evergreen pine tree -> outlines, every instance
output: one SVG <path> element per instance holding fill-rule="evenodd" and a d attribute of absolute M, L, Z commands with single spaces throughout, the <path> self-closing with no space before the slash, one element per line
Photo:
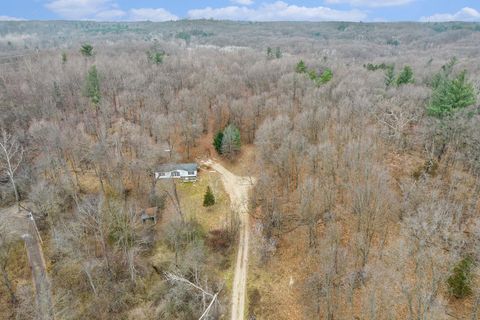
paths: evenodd
<path fill-rule="evenodd" d="M 222 131 L 218 131 L 214 138 L 213 145 L 218 154 L 222 154 L 222 145 L 223 137 L 224 135 Z"/>
<path fill-rule="evenodd" d="M 276 47 L 275 52 L 275 57 L 276 59 L 280 59 L 282 57 L 282 53 L 280 48 L 278 47 Z"/>
<path fill-rule="evenodd" d="M 306 65 L 303 60 L 300 60 L 298 64 L 296 66 L 296 72 L 299 73 L 305 73 L 307 72 L 307 68 Z"/>
<path fill-rule="evenodd" d="M 88 98 L 90 98 L 91 101 L 96 107 L 100 102 L 101 97 L 100 92 L 100 82 L 98 73 L 95 65 L 93 65 L 89 70 L 87 75 L 86 82 L 85 93 Z"/>
<path fill-rule="evenodd" d="M 413 71 L 411 67 L 409 66 L 405 66 L 399 75 L 397 79 L 397 86 L 400 86 L 406 84 L 414 83 Z"/>
<path fill-rule="evenodd" d="M 476 103 L 476 97 L 473 85 L 466 80 L 466 71 L 463 71 L 453 80 L 444 79 L 438 82 L 438 86 L 434 89 L 429 107 L 428 108 L 428 114 L 441 118 L 454 112 L 455 110 L 467 107 Z"/>
<path fill-rule="evenodd" d="M 463 298 L 469 296 L 472 292 L 471 282 L 472 280 L 472 276 L 471 272 L 474 265 L 474 260 L 470 257 L 466 257 L 459 262 L 455 267 L 452 274 L 447 281 L 451 294 L 457 298 Z"/>
<path fill-rule="evenodd" d="M 93 46 L 89 44 L 83 44 L 80 50 L 81 54 L 85 56 L 85 57 L 89 57 L 93 56 L 94 52 L 93 51 Z"/>
<path fill-rule="evenodd" d="M 271 47 L 268 47 L 267 50 L 267 59 L 271 60 L 272 58 L 273 60 L 274 56 L 273 51 Z"/>
<path fill-rule="evenodd" d="M 215 203 L 215 198 L 211 189 L 210 186 L 207 186 L 207 188 L 206 192 L 204 196 L 203 205 L 205 207 L 209 207 L 214 205 Z"/>
<path fill-rule="evenodd" d="M 394 84 L 395 80 L 395 71 L 394 66 L 389 66 L 386 68 L 385 75 L 385 84 L 387 88 Z"/>

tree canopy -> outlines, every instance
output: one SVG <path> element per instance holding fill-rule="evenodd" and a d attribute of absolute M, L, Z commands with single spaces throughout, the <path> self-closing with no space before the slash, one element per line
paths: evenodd
<path fill-rule="evenodd" d="M 398 76 L 396 83 L 397 83 L 397 86 L 405 85 L 406 84 L 410 84 L 415 82 L 412 68 L 409 66 L 405 66 Z"/>
<path fill-rule="evenodd" d="M 85 89 L 86 95 L 91 100 L 92 104 L 97 105 L 99 104 L 101 99 L 100 88 L 100 82 L 99 77 L 96 66 L 94 65 L 89 69 L 86 80 L 86 85 Z"/>
<path fill-rule="evenodd" d="M 446 77 L 442 79 L 437 80 L 437 86 L 434 90 L 428 108 L 428 113 L 433 116 L 441 118 L 451 114 L 455 111 L 472 105 L 476 103 L 476 94 L 473 85 L 466 79 L 466 71 L 462 71 L 458 76 L 451 80 Z"/>
<path fill-rule="evenodd" d="M 235 125 L 231 124 L 224 129 L 223 133 L 222 146 L 221 151 L 222 149 L 222 154 L 229 158 L 233 157 L 236 154 L 240 151 L 241 144 L 240 131 Z"/>

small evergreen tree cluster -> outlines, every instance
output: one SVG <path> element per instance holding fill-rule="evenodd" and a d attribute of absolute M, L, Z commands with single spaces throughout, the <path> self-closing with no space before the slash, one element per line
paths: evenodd
<path fill-rule="evenodd" d="M 393 67 L 393 65 L 388 65 L 384 63 L 378 64 L 367 63 L 369 64 L 364 64 L 364 68 L 365 68 L 370 71 L 375 71 L 380 69 L 381 70 L 386 70 Z"/>
<path fill-rule="evenodd" d="M 455 297 L 460 299 L 469 296 L 472 292 L 471 284 L 472 278 L 472 270 L 474 266 L 474 261 L 469 255 L 458 263 L 453 270 L 452 275 L 448 278 L 447 282 L 449 286 L 450 292 Z"/>
<path fill-rule="evenodd" d="M 396 46 L 400 45 L 400 42 L 398 40 L 394 39 L 390 39 L 388 40 L 387 40 L 386 44 L 389 45 Z"/>
<path fill-rule="evenodd" d="M 282 53 L 280 48 L 278 47 L 274 48 L 276 49 L 274 50 L 270 47 L 268 47 L 267 50 L 267 58 L 268 60 L 279 59 L 282 57 Z"/>
<path fill-rule="evenodd" d="M 154 51 L 150 52 L 151 51 L 147 52 L 147 54 L 148 57 L 151 62 L 158 65 L 163 63 L 165 55 L 165 52 L 163 51 Z"/>
<path fill-rule="evenodd" d="M 414 83 L 414 79 L 413 72 L 412 68 L 409 66 L 405 66 L 398 76 L 397 80 L 396 82 L 397 86 Z"/>
<path fill-rule="evenodd" d="M 203 205 L 205 207 L 209 207 L 214 205 L 215 203 L 215 198 L 213 193 L 210 187 L 211 186 L 207 186 L 207 188 L 206 192 L 204 196 Z"/>
<path fill-rule="evenodd" d="M 313 69 L 308 69 L 306 65 L 303 60 L 299 60 L 301 61 L 297 64 L 295 69 L 297 73 L 303 74 L 307 74 L 311 80 L 315 82 L 317 86 L 328 83 L 333 77 L 333 73 L 331 69 L 328 68 L 319 74 Z"/>
<path fill-rule="evenodd" d="M 386 69 L 385 74 L 385 84 L 387 88 L 391 86 L 395 83 L 395 75 L 394 66 L 390 66 L 390 67 Z"/>
<path fill-rule="evenodd" d="M 408 65 L 404 67 L 397 77 L 395 73 L 395 69 L 394 65 L 389 65 L 386 67 L 385 74 L 385 84 L 387 88 L 393 86 L 391 85 L 395 85 L 398 87 L 407 84 L 412 84 L 415 82 L 414 75 L 412 68 Z"/>
<path fill-rule="evenodd" d="M 67 54 L 66 52 L 62 52 L 61 56 L 62 60 L 62 64 L 66 64 L 67 60 Z"/>
<path fill-rule="evenodd" d="M 239 129 L 234 125 L 230 123 L 223 131 L 219 131 L 215 136 L 213 141 L 213 145 L 218 154 L 223 155 L 229 158 L 231 158 L 240 151 L 241 145 L 241 138 Z"/>
<path fill-rule="evenodd" d="M 465 70 L 452 79 L 449 79 L 449 75 L 446 74 L 438 76 L 433 80 L 433 91 L 429 106 L 428 106 L 427 110 L 430 115 L 440 118 L 450 115 L 455 111 L 472 105 L 476 103 L 476 95 L 474 87 L 467 79 Z"/>
<path fill-rule="evenodd" d="M 297 73 L 307 73 L 307 67 L 303 60 L 300 60 L 297 64 L 295 69 Z"/>
<path fill-rule="evenodd" d="M 87 43 L 82 45 L 80 51 L 82 55 L 86 57 L 90 57 L 94 55 L 93 46 Z"/>

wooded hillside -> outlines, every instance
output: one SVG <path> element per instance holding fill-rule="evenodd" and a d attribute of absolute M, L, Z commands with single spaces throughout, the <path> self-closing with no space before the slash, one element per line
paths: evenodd
<path fill-rule="evenodd" d="M 219 300 L 205 319 L 226 319 L 228 314 L 238 222 L 217 176 L 203 168 L 204 178 L 195 186 L 153 181 L 153 171 L 162 163 L 191 162 L 214 157 L 240 175 L 255 177 L 257 181 L 250 198 L 251 255 L 248 278 L 248 318 L 257 319 L 476 319 L 480 304 L 479 273 L 480 110 L 477 96 L 480 85 L 480 25 L 465 23 L 400 24 L 339 23 L 247 23 L 204 21 L 181 21 L 164 23 L 0 22 L 0 213 L 19 203 L 32 209 L 42 237 L 46 264 L 52 284 L 53 307 L 56 319 L 199 319 L 210 301 L 208 295 L 177 279 L 186 279 L 210 293 L 219 293 Z M 0 303 L 5 306 L 0 319 L 31 319 L 36 314 L 31 276 L 21 238 L 4 214 L 0 219 Z M 156 207 L 162 220 L 154 227 L 146 227 L 137 219 L 139 210 Z M 207 187 L 215 195 L 214 205 L 202 207 Z"/>

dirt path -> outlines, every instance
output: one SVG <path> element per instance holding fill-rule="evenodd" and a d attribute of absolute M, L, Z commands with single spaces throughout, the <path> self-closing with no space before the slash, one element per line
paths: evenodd
<path fill-rule="evenodd" d="M 203 162 L 220 173 L 226 192 L 230 195 L 232 208 L 238 212 L 240 220 L 240 233 L 233 285 L 232 291 L 231 320 L 243 320 L 245 311 L 246 290 L 248 263 L 249 237 L 248 201 L 248 193 L 254 182 L 251 178 L 241 177 L 235 175 L 221 165 L 211 161 Z"/>
<path fill-rule="evenodd" d="M 33 281 L 35 286 L 35 291 L 37 303 L 37 319 L 44 320 L 49 320 L 54 319 L 54 315 L 51 296 L 51 285 L 48 276 L 39 234 L 38 233 L 33 218 L 26 211 L 22 210 L 18 213 L 17 206 L 0 209 L 0 217 L 6 222 L 8 227 L 18 236 L 24 240 L 27 254 L 32 274 Z"/>

